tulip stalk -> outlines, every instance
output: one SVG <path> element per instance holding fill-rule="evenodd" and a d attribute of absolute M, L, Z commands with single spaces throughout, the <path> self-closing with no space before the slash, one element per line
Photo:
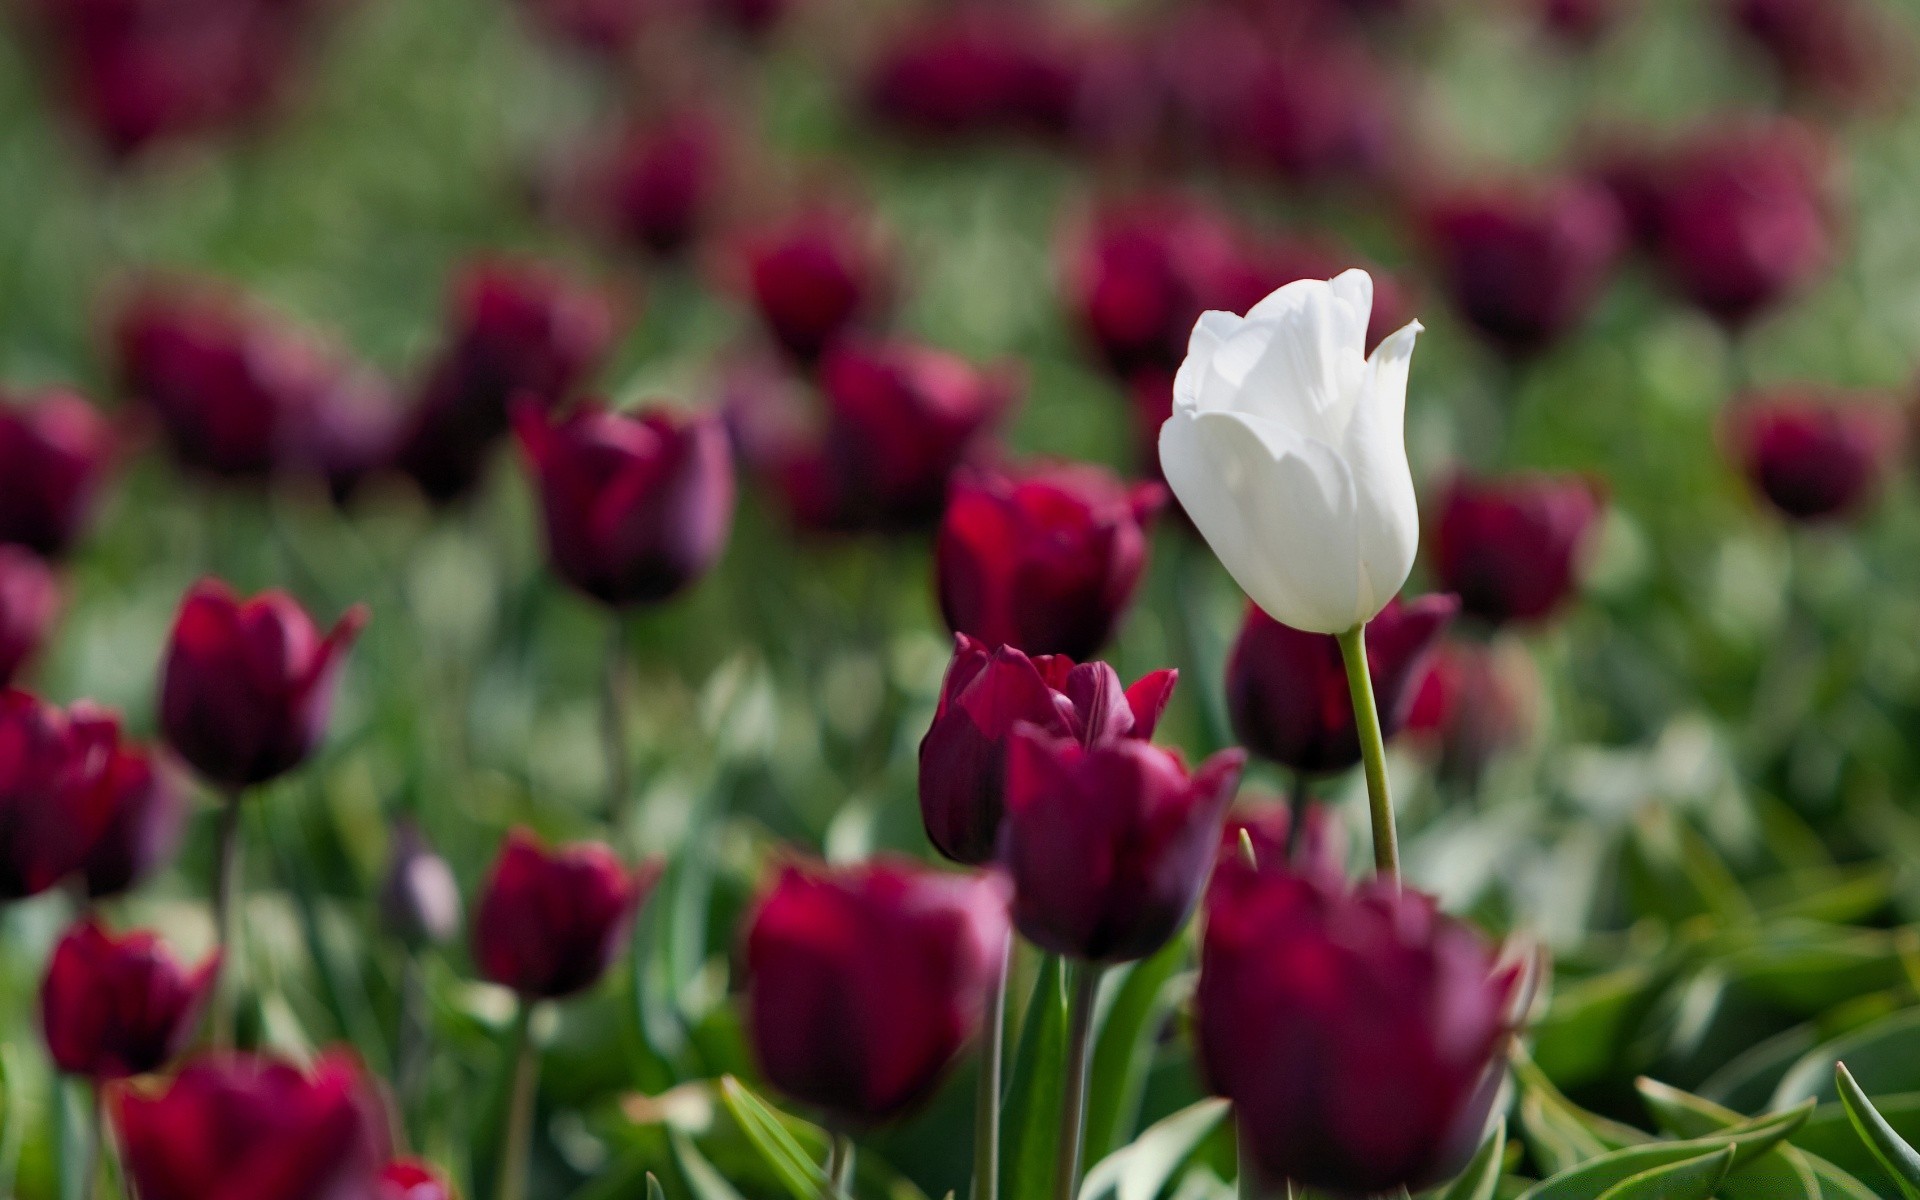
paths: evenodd
<path fill-rule="evenodd" d="M 1079 1190 L 1082 1149 L 1095 1001 L 1104 967 L 1090 960 L 1074 964 L 1074 989 L 1070 1004 L 1067 1052 L 1056 1174 L 1055 1200 L 1074 1200 Z"/>
<path fill-rule="evenodd" d="M 1363 622 L 1338 637 L 1356 721 L 1356 730 L 1361 749 L 1369 801 L 1369 810 L 1375 865 L 1379 875 L 1392 879 L 1399 875 L 1399 859 L 1395 821 L 1385 760 L 1384 736 L 1366 651 L 1365 627 Z"/>
<path fill-rule="evenodd" d="M 241 966 L 239 918 L 241 861 L 241 820 L 244 791 L 235 787 L 225 793 L 220 819 L 213 900 L 217 942 L 221 958 L 220 978 L 216 985 L 211 1035 L 215 1047 L 225 1049 L 234 1046 L 237 1003 L 236 987 Z"/>
<path fill-rule="evenodd" d="M 997 1200 L 999 1177 L 1000 1112 L 1008 979 L 1012 949 L 1012 938 L 1010 932 L 1005 941 L 996 977 L 990 986 L 991 994 L 982 1047 L 982 1058 L 976 1093 L 973 1200 Z"/>
<path fill-rule="evenodd" d="M 497 1200 L 525 1200 L 531 1155 L 531 1142 L 539 1063 L 532 1035 L 532 1019 L 536 1005 L 532 999 L 521 997 L 509 1042 L 513 1062 L 510 1098 L 501 1140 L 500 1160 L 495 1184 Z"/>
<path fill-rule="evenodd" d="M 85 1140 L 81 1156 L 80 1200 L 94 1200 L 99 1193 L 98 1180 L 101 1170 L 104 1146 L 103 1098 L 99 1084 L 89 1084 L 85 1086 L 87 1115 L 83 1136 Z"/>

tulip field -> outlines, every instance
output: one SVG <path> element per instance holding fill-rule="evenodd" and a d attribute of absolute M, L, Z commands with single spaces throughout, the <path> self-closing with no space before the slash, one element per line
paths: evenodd
<path fill-rule="evenodd" d="M 1920 2 L 1849 0 L 0 0 L 0 1200 L 1920 1200 Z"/>

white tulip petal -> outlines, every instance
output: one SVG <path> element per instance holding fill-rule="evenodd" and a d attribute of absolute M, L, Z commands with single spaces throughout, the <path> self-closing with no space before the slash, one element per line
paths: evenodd
<path fill-rule="evenodd" d="M 1202 314 L 1191 333 L 1188 352 L 1179 369 L 1174 382 L 1174 403 L 1190 406 L 1201 406 L 1205 381 L 1212 372 L 1212 364 L 1221 344 L 1243 324 L 1243 318 L 1234 314 L 1218 311 L 1209 311 Z"/>

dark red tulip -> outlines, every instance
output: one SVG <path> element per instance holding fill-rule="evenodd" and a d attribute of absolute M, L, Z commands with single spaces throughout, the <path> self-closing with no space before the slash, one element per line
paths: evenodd
<path fill-rule="evenodd" d="M 1359 47 L 1323 38 L 1263 55 L 1243 83 L 1223 96 L 1225 102 L 1209 115 L 1214 136 L 1229 157 L 1299 183 L 1380 176 L 1390 161 L 1394 145 L 1397 103 L 1389 74 Z"/>
<path fill-rule="evenodd" d="M 300 604 L 284 592 L 269 591 L 244 601 L 222 582 L 206 578 L 190 588 L 177 615 L 163 667 L 160 697 L 160 722 L 170 748 L 210 782 L 233 790 L 268 781 L 302 763 L 323 740 L 337 679 L 346 652 L 368 618 L 364 607 L 351 608 L 324 637 Z"/>
<path fill-rule="evenodd" d="M 1729 325 L 1745 325 L 1816 281 L 1834 259 L 1836 234 L 1829 206 L 1827 148 L 1805 127 L 1785 123 L 1710 131 L 1663 158 L 1657 177 L 1653 220 L 1657 253 L 1667 276 L 1692 303 Z"/>
<path fill-rule="evenodd" d="M 1902 97 L 1911 78 L 1909 64 L 1913 46 L 1912 32 L 1896 21 L 1882 6 L 1862 0 L 1724 0 L 1727 17 L 1764 53 L 1786 85 L 1796 93 L 1843 110 L 1883 109 Z"/>
<path fill-rule="evenodd" d="M 1079 48 L 1074 39 L 1044 17 L 1019 6 L 975 6 L 942 13 L 899 30 L 882 48 L 865 84 L 866 104 L 877 116 L 904 129 L 925 135 L 949 136 L 1005 132 L 1063 136 L 1072 129 L 1081 81 Z"/>
<path fill-rule="evenodd" d="M 1520 982 L 1518 967 L 1502 968 L 1476 930 L 1439 912 L 1433 899 L 1389 881 L 1371 881 L 1352 889 L 1334 877 L 1226 870 L 1210 893 L 1196 1002 L 1199 1053 L 1211 1089 L 1232 1101 L 1242 1147 L 1266 1177 L 1340 1195 L 1371 1195 L 1425 1188 L 1455 1176 L 1480 1145 L 1498 1090 Z"/>
<path fill-rule="evenodd" d="M 449 864 L 427 843 L 415 822 L 403 818 L 394 829 L 392 848 L 379 899 L 381 916 L 388 930 L 412 946 L 450 942 L 460 930 L 462 904 L 457 883 Z"/>
<path fill-rule="evenodd" d="M 1013 406 L 1021 385 L 1010 367 L 981 368 L 945 351 L 906 342 L 853 339 L 833 349 L 820 364 L 819 379 L 827 410 L 824 428 L 814 435 L 776 435 L 758 452 L 777 478 L 798 523 L 809 528 L 834 531 L 909 531 L 932 527 L 938 522 L 955 469 L 980 454 L 992 427 Z M 737 414 L 750 421 L 767 415 Z"/>
<path fill-rule="evenodd" d="M 1534 727 L 1542 689 L 1530 657 L 1523 651 L 1509 652 L 1494 644 L 1449 639 L 1438 646 L 1417 686 L 1405 726 L 1407 740 L 1426 749 L 1435 760 L 1438 776 L 1472 788 L 1496 759 L 1526 741 Z"/>
<path fill-rule="evenodd" d="M 317 414 L 338 388 L 355 385 L 354 375 L 342 359 L 312 337 L 252 304 L 205 284 L 174 281 L 148 286 L 121 313 L 115 334 L 120 374 L 127 391 L 156 416 L 172 454 L 186 466 L 217 477 L 261 479 L 287 467 L 306 467 Z"/>
<path fill-rule="evenodd" d="M 1446 196 L 1430 205 L 1426 222 L 1439 276 L 1460 312 L 1479 332 L 1508 354 L 1522 355 L 1541 352 L 1577 328 L 1594 308 L 1624 247 L 1626 232 L 1622 215 L 1608 192 L 1578 179 L 1517 186 L 1480 186 Z"/>
<path fill-rule="evenodd" d="M 601 58 L 618 59 L 632 51 L 654 15 L 663 7 L 657 0 L 523 0 L 522 5 L 530 22 L 553 40 L 581 53 Z"/>
<path fill-rule="evenodd" d="M 542 500 L 549 557 L 558 573 L 582 592 L 614 608 L 659 602 L 677 593 L 704 575 L 722 553 L 731 527 L 735 496 L 733 460 L 724 425 L 716 415 L 677 413 L 663 406 L 631 413 L 611 412 L 596 404 L 584 404 L 553 424 L 532 404 L 516 409 L 515 426 Z"/>
<path fill-rule="evenodd" d="M 1276 621 L 1252 604 L 1228 659 L 1226 685 L 1227 707 L 1236 738 L 1255 755 L 1304 773 L 1320 774 L 1345 770 L 1360 762 L 1361 752 L 1341 650 L 1334 636 L 1299 631 Z M 1405 719 L 1415 683 L 1428 653 L 1461 606 L 1454 596 L 1430 595 L 1407 601 L 1393 600 L 1367 625 L 1366 638 L 1369 667 L 1384 736 L 1393 738 Z"/>
<path fill-rule="evenodd" d="M 727 193 L 729 137 L 721 122 L 709 112 L 691 108 L 670 112 L 653 121 L 628 127 L 606 146 L 591 153 L 577 186 L 584 192 L 581 202 L 589 222 L 623 243 L 662 259 L 685 253 L 711 224 L 714 212 Z"/>
<path fill-rule="evenodd" d="M 589 842 L 547 849 L 527 830 L 515 829 L 508 836 L 487 880 L 474 915 L 473 956 L 483 976 L 530 999 L 560 998 L 584 991 L 598 981 L 624 946 L 634 915 L 659 877 L 659 864 L 650 863 L 630 871 L 607 846 Z"/>
<path fill-rule="evenodd" d="M 800 4 L 800 0 L 699 0 L 710 18 L 749 38 L 763 38 L 770 34 Z"/>
<path fill-rule="evenodd" d="M 1493 623 L 1542 621 L 1558 610 L 1576 591 L 1582 557 L 1604 502 L 1591 483 L 1580 477 L 1519 474 L 1501 479 L 1454 478 L 1443 490 L 1434 540 L 1434 566 L 1441 586 L 1458 595 L 1464 612 Z"/>
<path fill-rule="evenodd" d="M 1261 872 L 1326 874 L 1333 878 L 1345 878 L 1349 842 L 1336 809 L 1313 802 L 1304 807 L 1305 820 L 1297 841 L 1293 833 L 1294 809 L 1287 802 L 1269 798 L 1247 803 L 1229 813 L 1219 848 L 1219 870 L 1223 872 L 1249 866 Z M 1253 863 L 1247 863 L 1247 847 L 1253 850 Z"/>
<path fill-rule="evenodd" d="M 494 259 L 471 264 L 455 283 L 449 333 L 426 378 L 419 402 L 400 444 L 399 464 L 432 499 L 445 500 L 464 494 L 477 482 L 495 442 L 507 433 L 511 406 L 524 401 L 551 411 L 588 383 L 613 345 L 617 317 L 611 298 L 550 265 L 533 261 Z"/>
<path fill-rule="evenodd" d="M 952 487 L 937 541 L 937 590 L 948 627 L 992 645 L 1013 645 L 1029 652 L 1084 658 L 1103 648 L 1125 613 L 1147 562 L 1147 526 L 1168 497 L 1160 484 L 1126 485 L 1105 470 L 1084 463 L 1040 466 L 1017 474 L 988 471 L 962 473 Z"/>
<path fill-rule="evenodd" d="M 837 339 L 884 311 L 892 293 L 891 266 L 885 260 L 875 236 L 859 219 L 836 211 L 816 210 L 796 215 L 785 222 L 751 236 L 744 248 L 747 289 L 758 316 L 775 343 L 796 362 L 811 364 Z"/>
<path fill-rule="evenodd" d="M 109 464 L 113 439 L 105 420 L 77 393 L 55 390 L 16 404 L 0 395 L 0 478 L 7 482 L 0 490 L 0 541 L 25 546 L 43 557 L 57 558 L 71 548 L 84 530 Z"/>
<path fill-rule="evenodd" d="M 215 983 L 219 960 L 217 953 L 191 970 L 172 957 L 152 932 L 134 932 L 116 937 L 90 918 L 70 928 L 54 949 L 41 990 L 41 1019 L 51 1058 L 61 1071 L 99 1082 L 155 1072 L 173 1060 L 190 1041 Z"/>
<path fill-rule="evenodd" d="M 358 1066 L 345 1056 L 325 1056 L 308 1071 L 270 1058 L 230 1054 L 194 1060 L 160 1088 L 113 1090 L 107 1099 L 127 1172 L 142 1200 L 371 1200 L 380 1196 L 380 1173 L 389 1160 L 387 1120 L 373 1088 Z"/>
<path fill-rule="evenodd" d="M 186 794 L 174 766 L 157 750 L 124 744 L 117 747 L 109 764 L 106 784 L 110 797 L 110 812 L 104 829 L 93 842 L 80 868 L 90 897 L 99 898 L 125 893 L 168 861 L 177 850 L 187 815 Z"/>
<path fill-rule="evenodd" d="M 902 860 L 883 859 L 847 868 L 785 865 L 746 923 L 747 1033 L 762 1075 L 779 1092 L 840 1122 L 869 1126 L 899 1117 L 929 1096 L 980 1025 L 1006 950 L 1008 923 L 1004 881 L 993 875 L 941 874 Z"/>
<path fill-rule="evenodd" d="M 919 748 L 919 796 L 926 830 L 937 850 L 956 862 L 978 865 L 990 861 L 997 852 L 1002 821 L 1007 742 L 1016 725 L 1023 724 L 1091 746 L 1125 738 L 1150 739 L 1169 699 L 1178 673 L 1171 670 L 1155 671 L 1123 690 L 1116 672 L 1105 663 L 1076 664 L 1062 656 L 1031 657 L 1005 644 L 993 649 L 964 633 L 956 636 L 956 649 L 944 679 L 935 717 Z"/>
<path fill-rule="evenodd" d="M 455 1200 L 452 1189 L 445 1179 L 426 1164 L 417 1160 L 405 1159 L 388 1164 L 380 1176 L 381 1189 L 376 1200 Z"/>
<path fill-rule="evenodd" d="M 1831 393 L 1796 387 L 1746 399 L 1730 412 L 1727 426 L 1731 453 L 1754 489 L 1784 515 L 1798 521 L 1817 521 L 1855 516 L 1876 494 L 1903 441 L 1903 422 L 1896 408 L 1876 398 Z"/>
<path fill-rule="evenodd" d="M 12 683 L 42 648 L 52 630 L 60 609 L 60 590 L 52 570 L 33 553 L 18 546 L 0 544 L 0 688 Z"/>
<path fill-rule="evenodd" d="M 79 868 L 113 816 L 108 771 L 120 736 L 117 719 L 103 711 L 81 703 L 64 712 L 24 691 L 0 690 L 0 900 L 21 899 L 53 887 Z"/>
<path fill-rule="evenodd" d="M 1534 0 L 1539 10 L 1539 16 L 1544 28 L 1555 37 L 1572 46 L 1590 46 L 1619 24 L 1634 0 Z"/>
<path fill-rule="evenodd" d="M 1245 755 L 1236 749 L 1215 755 L 1191 773 L 1178 754 L 1132 738 L 1087 746 L 1024 726 L 1016 729 L 1007 748 L 1004 857 L 1014 884 L 1014 922 L 1024 936 L 1047 951 L 1096 962 L 1118 962 L 1149 956 L 1171 939 L 1188 919 L 1209 876 L 1220 845 L 1224 817 L 1238 783 Z"/>

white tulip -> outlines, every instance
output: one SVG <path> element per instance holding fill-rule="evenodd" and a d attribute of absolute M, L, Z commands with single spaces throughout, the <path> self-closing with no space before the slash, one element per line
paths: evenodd
<path fill-rule="evenodd" d="M 1160 433 L 1159 451 L 1165 477 L 1191 519 L 1242 589 L 1274 619 L 1304 631 L 1343 634 L 1375 616 L 1401 588 L 1412 568 L 1418 541 L 1418 513 L 1403 434 L 1409 364 L 1420 325 L 1416 320 L 1383 341 L 1370 359 L 1364 353 L 1374 285 L 1366 272 L 1352 269 L 1331 281 L 1304 280 L 1285 285 L 1241 316 L 1213 310 L 1200 316 L 1174 384 L 1174 411 Z"/>

